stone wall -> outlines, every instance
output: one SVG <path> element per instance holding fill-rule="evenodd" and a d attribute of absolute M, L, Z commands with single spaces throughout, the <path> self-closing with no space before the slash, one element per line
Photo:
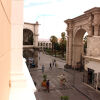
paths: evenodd
<path fill-rule="evenodd" d="M 94 36 L 92 37 L 88 37 L 88 38 L 87 42 L 88 40 L 87 44 L 88 48 L 87 46 L 87 56 L 92 56 L 96 57 L 100 56 L 100 36 Z"/>

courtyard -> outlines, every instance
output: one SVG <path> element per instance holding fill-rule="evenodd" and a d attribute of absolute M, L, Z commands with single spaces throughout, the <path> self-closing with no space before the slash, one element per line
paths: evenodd
<path fill-rule="evenodd" d="M 69 69 L 68 68 L 65 72 L 64 67 L 65 61 L 58 58 L 53 57 L 42 53 L 42 52 L 39 53 L 40 59 L 38 65 L 39 65 L 38 69 L 31 68 L 31 69 L 29 68 L 30 73 L 32 77 L 33 81 L 37 82 L 36 83 L 37 92 L 35 93 L 36 97 L 36 100 L 61 100 L 61 96 L 68 96 L 69 98 L 69 100 L 100 100 L 100 93 L 97 92 L 93 89 L 83 84 L 82 79 L 83 72 L 79 72 Z M 48 94 L 47 90 L 46 90 L 41 87 L 41 83 L 43 80 L 43 74 L 47 74 L 47 79 L 51 80 L 50 81 L 50 91 Z M 58 76 L 62 74 L 64 74 L 66 78 L 66 81 L 65 86 L 63 86 L 60 84 L 60 80 L 59 80 Z M 56 59 L 57 65 L 57 67 L 53 66 L 51 71 L 49 67 L 50 61 L 51 63 L 53 59 Z M 45 68 L 44 73 L 42 73 L 41 67 L 44 63 Z M 75 76 L 75 77 L 72 76 L 76 75 Z"/>

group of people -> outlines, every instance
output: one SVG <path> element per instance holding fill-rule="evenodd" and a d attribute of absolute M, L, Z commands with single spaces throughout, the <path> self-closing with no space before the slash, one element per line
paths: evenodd
<path fill-rule="evenodd" d="M 52 69 L 53 65 L 55 67 L 57 67 L 57 64 L 55 58 L 52 62 L 52 64 L 50 61 L 49 69 Z M 43 63 L 42 68 L 42 73 L 44 73 L 45 68 Z"/>
<path fill-rule="evenodd" d="M 50 61 L 50 65 L 49 69 L 52 69 L 53 65 L 55 67 L 57 67 L 57 64 L 55 58 L 52 62 L 52 64 Z"/>

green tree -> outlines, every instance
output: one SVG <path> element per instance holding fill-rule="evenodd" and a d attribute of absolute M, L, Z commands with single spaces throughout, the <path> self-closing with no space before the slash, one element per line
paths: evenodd
<path fill-rule="evenodd" d="M 86 54 L 87 44 L 87 35 L 83 38 L 84 46 L 84 54 Z"/>
<path fill-rule="evenodd" d="M 60 46 L 62 54 L 62 57 L 64 57 L 64 54 L 66 50 L 66 41 L 65 32 L 62 32 L 61 35 Z"/>
<path fill-rule="evenodd" d="M 55 45 L 56 46 L 55 44 L 59 41 L 58 40 L 56 36 L 52 36 L 51 35 L 50 40 L 52 43 L 52 52 L 53 54 L 55 49 L 55 55 L 56 57 L 56 51 L 55 47 L 56 49 Z"/>

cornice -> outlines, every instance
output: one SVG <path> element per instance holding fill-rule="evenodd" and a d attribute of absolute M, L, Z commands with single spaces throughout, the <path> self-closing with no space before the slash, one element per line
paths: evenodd
<path fill-rule="evenodd" d="M 25 22 L 24 23 L 24 24 L 35 25 L 36 25 L 36 24 Z"/>
<path fill-rule="evenodd" d="M 41 24 L 35 23 L 24 22 L 24 24 L 35 25 L 39 25 Z"/>
<path fill-rule="evenodd" d="M 73 19 L 68 19 L 64 21 L 64 22 L 68 24 L 68 23 L 72 23 L 73 21 Z"/>
<path fill-rule="evenodd" d="M 89 18 L 90 14 L 84 14 L 82 15 L 81 15 L 77 17 L 73 18 L 73 21 L 74 23 L 85 20 Z"/>
<path fill-rule="evenodd" d="M 88 14 L 89 13 L 95 13 L 99 12 L 100 14 L 100 7 L 96 7 L 92 8 L 84 12 L 84 13 Z"/>
<path fill-rule="evenodd" d="M 89 60 L 92 61 L 100 62 L 100 57 L 96 57 L 90 56 L 84 56 L 84 58 Z"/>

